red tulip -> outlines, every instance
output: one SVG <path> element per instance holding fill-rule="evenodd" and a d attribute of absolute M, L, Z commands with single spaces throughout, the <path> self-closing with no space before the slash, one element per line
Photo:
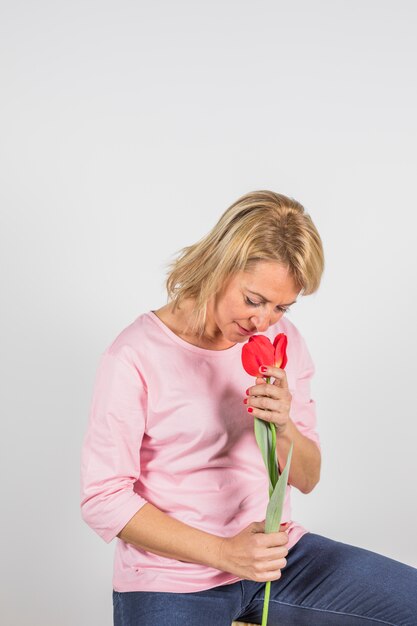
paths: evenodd
<path fill-rule="evenodd" d="M 266 533 L 274 532 L 279 529 L 283 507 L 293 446 L 293 441 L 291 443 L 286 465 L 282 474 L 280 474 L 277 457 L 276 443 L 277 439 L 276 426 L 272 421 L 267 422 L 254 416 L 254 432 L 269 478 L 269 502 L 266 514 Z M 247 373 L 255 377 L 261 377 L 260 365 L 273 366 L 284 369 L 287 362 L 286 348 L 287 344 L 287 336 L 283 333 L 278 333 L 272 343 L 266 336 L 260 335 L 251 336 L 247 343 L 243 345 L 241 355 L 243 366 Z M 267 581 L 265 585 L 264 602 L 262 616 L 262 625 L 267 625 L 271 581 Z M 270 385 L 271 375 L 266 378 L 266 383 Z"/>
<path fill-rule="evenodd" d="M 287 344 L 287 336 L 283 333 L 279 333 L 275 338 L 273 344 L 265 335 L 255 335 L 250 337 L 247 343 L 243 345 L 242 352 L 242 364 L 247 373 L 256 377 L 261 375 L 259 369 L 260 365 L 273 366 L 284 369 L 287 362 L 286 348 Z"/>
<path fill-rule="evenodd" d="M 287 356 L 286 352 L 287 344 L 287 336 L 283 333 L 279 333 L 275 338 L 273 343 L 275 350 L 275 361 L 274 365 L 279 368 L 284 369 L 287 363 Z"/>

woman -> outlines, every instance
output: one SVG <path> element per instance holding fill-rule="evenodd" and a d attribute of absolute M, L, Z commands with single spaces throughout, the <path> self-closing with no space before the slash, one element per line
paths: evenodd
<path fill-rule="evenodd" d="M 186 625 L 229 626 L 233 620 L 261 623 L 265 581 L 272 580 L 268 624 L 349 625 L 376 623 L 410 626 L 417 623 L 417 570 L 386 557 L 315 534 L 291 518 L 290 492 L 294 486 L 307 495 L 320 478 L 321 448 L 316 426 L 315 404 L 309 393 L 314 366 L 304 340 L 294 324 L 282 316 L 300 295 L 310 295 L 318 289 L 324 266 L 322 241 L 310 217 L 297 201 L 267 190 L 245 194 L 227 209 L 209 234 L 194 245 L 184 248 L 170 269 L 167 280 L 168 304 L 142 314 L 118 335 L 101 355 L 82 454 L 82 517 L 108 543 L 117 536 L 113 582 L 114 626 Z M 268 477 L 253 433 L 253 416 L 276 423 L 278 464 L 283 471 L 291 441 L 294 445 L 280 532 L 264 534 L 264 521 L 268 498 Z M 288 337 L 286 369 L 268 367 L 254 380 L 242 368 L 241 350 L 250 335 L 261 332 L 272 340 L 281 331 Z M 272 376 L 274 384 L 266 384 L 266 376 Z"/>

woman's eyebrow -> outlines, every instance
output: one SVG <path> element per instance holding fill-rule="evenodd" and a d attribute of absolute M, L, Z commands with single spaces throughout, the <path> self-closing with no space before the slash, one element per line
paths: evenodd
<path fill-rule="evenodd" d="M 248 289 L 249 292 L 253 294 L 258 296 L 264 300 L 264 302 L 269 303 L 271 302 L 263 296 L 263 295 L 259 293 Z M 291 306 L 291 305 L 296 303 L 297 301 L 297 300 L 287 304 L 281 304 L 278 306 Z"/>

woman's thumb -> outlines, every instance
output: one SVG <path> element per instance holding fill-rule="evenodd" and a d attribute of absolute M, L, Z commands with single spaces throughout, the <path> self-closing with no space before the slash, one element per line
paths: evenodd
<path fill-rule="evenodd" d="M 251 525 L 251 530 L 253 533 L 264 532 L 265 532 L 265 520 L 264 520 L 260 522 L 253 522 Z"/>

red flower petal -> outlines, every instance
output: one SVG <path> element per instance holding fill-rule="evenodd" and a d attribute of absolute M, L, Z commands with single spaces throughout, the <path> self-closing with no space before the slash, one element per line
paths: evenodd
<path fill-rule="evenodd" d="M 242 346 L 242 364 L 247 373 L 253 376 L 260 376 L 259 367 L 262 365 L 274 365 L 275 352 L 274 347 L 271 342 L 266 336 L 260 335 L 252 335 L 249 339 L 247 343 Z"/>
<path fill-rule="evenodd" d="M 286 346 L 287 348 L 287 336 L 283 333 L 279 333 L 275 338 L 273 343 L 275 354 L 275 366 L 284 369 L 287 363 Z"/>

